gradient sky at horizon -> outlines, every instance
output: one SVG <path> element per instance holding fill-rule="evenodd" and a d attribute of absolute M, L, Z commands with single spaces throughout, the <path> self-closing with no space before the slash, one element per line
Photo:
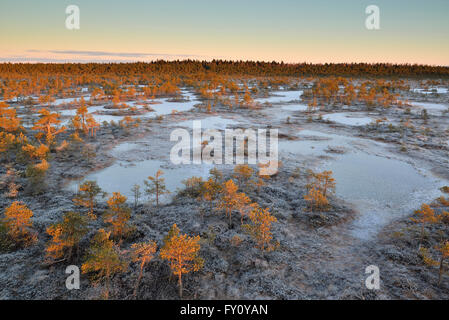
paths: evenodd
<path fill-rule="evenodd" d="M 209 0 L 130 0 L 126 1 L 110 0 L 58 0 L 0 0 L 0 62 L 66 62 L 107 61 L 146 61 L 158 59 L 227 59 L 296 62 L 373 62 L 414 63 L 449 66 L 449 0 L 338 0 L 229 0 L 225 1 Z M 365 9 L 370 3 L 380 7 L 381 30 L 371 31 L 365 28 Z M 71 4 L 79 5 L 81 17 L 81 29 L 74 31 L 65 28 L 65 8 Z"/>

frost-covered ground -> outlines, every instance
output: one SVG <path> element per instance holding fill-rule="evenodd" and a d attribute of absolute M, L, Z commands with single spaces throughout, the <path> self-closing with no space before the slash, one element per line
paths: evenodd
<path fill-rule="evenodd" d="M 399 107 L 366 111 L 357 106 L 347 106 L 344 111 L 327 109 L 311 114 L 307 113 L 307 103 L 301 100 L 302 90 L 273 92 L 270 96 L 255 99 L 264 106 L 256 110 L 243 109 L 231 110 L 221 107 L 208 114 L 194 107 L 201 101 L 187 88 L 182 93 L 187 102 L 172 102 L 168 99 L 158 99 L 148 105 L 153 109 L 131 117 L 143 119 L 139 127 L 125 132 L 116 126 L 106 126 L 98 131 L 97 140 L 90 142 L 95 146 L 97 157 L 91 162 L 82 161 L 75 155 L 65 159 L 53 159 L 49 184 L 54 193 L 41 196 L 23 196 L 24 200 L 35 213 L 35 225 L 41 235 L 39 246 L 0 255 L 0 298 L 92 298 L 97 293 L 84 278 L 82 291 L 66 292 L 64 285 L 64 268 L 61 264 L 49 268 L 41 264 L 45 241 L 49 239 L 44 233 L 45 227 L 59 219 L 63 212 L 74 209 L 71 199 L 79 183 L 85 180 L 96 180 L 102 189 L 109 193 L 120 191 L 132 200 L 131 188 L 135 184 L 143 185 L 143 180 L 162 168 L 170 195 L 165 197 L 160 209 L 143 203 L 133 213 L 132 222 L 137 228 L 136 240 L 156 240 L 160 246 L 163 237 L 173 223 L 177 223 L 183 232 L 201 235 L 205 240 L 201 251 L 206 263 L 204 271 L 186 277 L 188 296 L 203 299 L 226 298 L 316 299 L 361 298 L 449 298 L 449 288 L 447 276 L 443 286 L 437 288 L 432 281 L 434 271 L 418 267 L 412 258 L 413 250 L 400 252 L 391 236 L 395 226 L 406 224 L 414 210 L 440 196 L 439 188 L 449 184 L 449 148 L 447 144 L 449 123 L 447 90 L 440 90 L 439 96 L 428 101 L 411 97 L 411 113 Z M 281 245 L 272 253 L 262 253 L 255 249 L 236 221 L 231 228 L 216 212 L 177 192 L 183 188 L 182 181 L 193 176 L 207 178 L 211 165 L 173 165 L 169 158 L 171 146 L 170 133 L 177 128 L 191 129 L 194 120 L 201 120 L 202 129 L 251 128 L 278 128 L 281 135 L 279 143 L 280 173 L 267 182 L 261 193 L 247 191 L 252 199 L 271 210 L 278 220 L 274 228 L 274 237 Z M 332 170 L 337 184 L 331 212 L 321 214 L 307 213 L 304 198 L 307 170 Z M 140 299 L 176 299 L 176 284 L 168 282 L 169 271 L 166 265 L 157 260 L 148 267 L 142 286 Z M 381 290 L 375 293 L 367 291 L 364 285 L 365 267 L 373 264 L 389 269 L 384 272 L 400 283 L 385 280 Z M 117 298 L 130 298 L 135 274 L 128 274 L 114 278 Z M 116 115 L 105 105 L 95 105 L 88 108 L 97 121 L 119 122 L 125 115 Z M 67 125 L 74 113 L 73 98 L 65 98 L 53 103 Z M 17 104 L 18 113 L 31 124 L 37 112 L 24 110 Z M 411 121 L 418 130 L 414 132 L 396 129 L 406 121 Z M 230 240 L 237 235 L 245 240 L 240 247 L 233 247 Z M 232 166 L 218 166 L 227 177 L 231 176 Z M 429 111 L 429 118 L 425 122 L 419 116 L 423 107 Z M 127 101 L 128 105 L 140 108 L 142 101 Z M 7 199 L 1 199 L 1 209 L 8 205 Z M 301 174 L 291 180 L 298 167 Z M 422 127 L 431 129 L 424 136 Z"/>

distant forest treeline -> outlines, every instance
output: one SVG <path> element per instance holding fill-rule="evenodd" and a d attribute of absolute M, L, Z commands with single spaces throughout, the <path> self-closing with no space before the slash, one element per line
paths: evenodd
<path fill-rule="evenodd" d="M 38 73 L 61 74 L 104 74 L 127 75 L 150 73 L 158 73 L 178 75 L 205 73 L 215 73 L 227 75 L 266 76 L 338 76 L 361 77 L 367 76 L 372 77 L 406 77 L 429 78 L 449 78 L 449 66 L 435 66 L 411 64 L 392 64 L 382 63 L 370 64 L 366 63 L 312 64 L 307 63 L 293 64 L 278 62 L 228 61 L 221 60 L 205 61 L 188 60 L 176 61 L 168 61 L 160 60 L 155 62 L 121 63 L 22 63 L 0 63 L 0 73 L 34 74 Z"/>

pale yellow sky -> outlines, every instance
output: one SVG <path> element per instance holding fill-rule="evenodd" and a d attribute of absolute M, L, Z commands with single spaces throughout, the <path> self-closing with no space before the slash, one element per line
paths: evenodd
<path fill-rule="evenodd" d="M 449 11 L 449 0 L 432 0 L 425 2 L 416 0 L 376 1 L 380 10 L 380 30 L 368 30 L 365 26 L 366 15 L 365 8 L 373 1 L 361 0 L 343 0 L 339 1 L 323 0 L 310 1 L 294 0 L 250 0 L 244 1 L 230 0 L 226 2 L 199 0 L 184 1 L 180 0 L 152 1 L 131 0 L 127 1 L 77 1 L 80 11 L 80 30 L 68 30 L 65 25 L 66 14 L 65 10 L 70 1 L 1 0 L 0 9 L 0 61 L 60 62 L 69 61 L 148 61 L 158 59 L 232 59 L 295 62 L 371 62 L 416 63 L 438 65 L 449 65 L 449 22 L 446 15 Z"/>

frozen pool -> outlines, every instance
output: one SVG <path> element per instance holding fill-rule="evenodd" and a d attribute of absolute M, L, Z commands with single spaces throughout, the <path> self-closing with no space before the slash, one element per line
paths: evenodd
<path fill-rule="evenodd" d="M 411 111 L 415 113 L 420 112 L 425 109 L 427 110 L 429 114 L 435 115 L 439 115 L 444 111 L 445 111 L 449 110 L 449 105 L 443 104 L 434 103 L 418 102 L 413 102 L 412 105 Z"/>
<path fill-rule="evenodd" d="M 437 87 L 435 88 L 431 88 L 427 89 L 417 88 L 413 89 L 412 91 L 416 93 L 426 94 L 427 95 L 436 93 L 439 94 L 444 94 L 448 93 L 448 88 L 441 87 Z"/>
<path fill-rule="evenodd" d="M 284 102 L 297 101 L 301 100 L 300 97 L 303 93 L 303 90 L 299 90 L 295 91 L 279 91 L 271 92 L 272 96 L 265 98 L 258 98 L 254 100 L 262 104 L 267 103 L 280 103 Z"/>
<path fill-rule="evenodd" d="M 307 105 L 301 104 L 285 104 L 280 107 L 276 107 L 264 108 L 262 111 L 262 113 L 277 121 L 286 122 L 287 118 L 291 117 L 294 113 L 295 111 L 299 111 L 302 112 L 307 111 Z"/>
<path fill-rule="evenodd" d="M 173 126 L 180 127 L 184 127 L 192 129 L 193 127 L 193 121 L 201 121 L 201 128 L 204 130 L 212 129 L 221 130 L 225 130 L 226 128 L 230 128 L 236 126 L 239 122 L 234 119 L 230 118 L 226 118 L 221 116 L 210 116 L 205 118 L 199 119 L 195 119 L 174 123 Z"/>
<path fill-rule="evenodd" d="M 351 113 L 347 112 L 349 113 L 335 113 L 323 115 L 324 120 L 333 122 L 345 125 L 356 126 L 362 126 L 367 125 L 375 121 L 374 119 L 369 117 L 363 116 L 360 114 L 355 113 Z"/>
<path fill-rule="evenodd" d="M 307 111 L 308 107 L 307 105 L 301 104 L 289 104 L 287 105 L 283 105 L 281 108 L 282 110 L 287 111 Z"/>
<path fill-rule="evenodd" d="M 62 110 L 56 110 L 56 112 L 60 114 L 62 116 L 68 116 L 72 117 L 76 115 L 77 111 L 77 109 L 66 109 Z M 89 113 L 93 113 L 98 111 L 102 111 L 106 110 L 103 105 L 100 106 L 92 106 L 88 107 L 88 111 Z"/>
<path fill-rule="evenodd" d="M 333 154 L 333 158 L 320 165 L 316 170 L 331 170 L 336 181 L 336 195 L 341 198 L 355 205 L 360 213 L 351 226 L 352 235 L 362 239 L 372 239 L 383 226 L 395 219 L 410 214 L 411 211 L 420 207 L 422 203 L 431 201 L 441 195 L 439 188 L 447 184 L 447 181 L 440 180 L 424 170 L 419 171 L 410 164 L 400 159 L 396 159 L 386 152 L 382 143 L 313 131 L 303 130 L 298 136 L 302 139 L 297 141 L 281 141 L 279 145 L 280 156 L 286 153 L 292 153 L 306 158 L 310 155 L 317 156 L 326 155 L 325 150 L 329 147 L 343 147 L 347 152 L 343 154 Z M 361 150 L 369 149 L 369 153 Z"/>
<path fill-rule="evenodd" d="M 166 101 L 169 99 L 165 99 L 161 101 L 157 101 L 160 103 L 152 104 L 149 106 L 155 111 L 150 113 L 150 117 L 168 115 L 175 111 L 180 112 L 186 112 L 192 109 L 193 109 L 194 105 L 199 103 L 195 100 L 190 100 L 187 102 L 172 102 Z"/>
<path fill-rule="evenodd" d="M 85 177 L 82 181 L 90 180 L 97 181 L 102 190 L 110 194 L 114 192 L 119 192 L 128 197 L 128 201 L 133 201 L 133 193 L 131 190 L 135 184 L 141 185 L 141 191 L 144 192 L 144 180 L 149 176 L 155 176 L 156 172 L 160 169 L 165 173 L 161 177 L 165 179 L 166 188 L 173 194 L 179 189 L 185 188 L 182 181 L 195 176 L 205 179 L 209 176 L 209 172 L 213 165 L 182 165 L 178 166 L 168 165 L 163 161 L 157 160 L 146 160 L 133 163 L 120 161 L 107 168 L 91 174 Z M 76 191 L 81 182 L 72 182 L 69 186 L 69 190 Z M 170 199 L 171 195 L 167 195 L 161 198 L 162 201 Z"/>

